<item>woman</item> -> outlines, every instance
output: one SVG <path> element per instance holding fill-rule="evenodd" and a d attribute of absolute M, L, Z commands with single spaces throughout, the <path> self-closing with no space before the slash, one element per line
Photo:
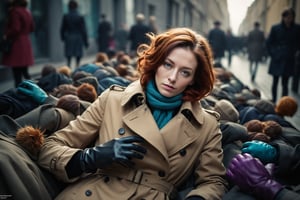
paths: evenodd
<path fill-rule="evenodd" d="M 151 41 L 150 45 L 142 44 L 138 50 L 138 69 L 141 75 L 140 80 L 134 82 L 125 88 L 118 86 L 113 86 L 103 92 L 95 102 L 91 104 L 85 112 L 65 128 L 55 133 L 46 140 L 39 157 L 39 164 L 53 173 L 61 180 L 72 182 L 56 199 L 174 199 L 176 188 L 187 180 L 187 177 L 193 174 L 195 178 L 195 187 L 187 194 L 186 199 L 220 199 L 226 190 L 225 169 L 222 163 L 221 134 L 217 120 L 218 116 L 215 112 L 202 109 L 199 100 L 210 92 L 213 88 L 214 78 L 212 67 L 212 53 L 207 41 L 201 36 L 186 28 L 176 28 L 156 36 L 147 34 Z"/>
<path fill-rule="evenodd" d="M 30 33 L 34 31 L 34 22 L 30 11 L 26 8 L 28 3 L 27 0 L 13 0 L 11 3 L 11 7 L 9 11 L 8 21 L 7 21 L 3 38 L 12 41 L 12 46 L 10 51 L 3 54 L 2 63 L 3 65 L 8 66 L 12 68 L 15 86 L 16 88 L 22 81 L 22 76 L 26 79 L 30 79 L 30 76 L 28 72 L 28 66 L 33 65 L 34 61 L 33 52 L 31 43 L 30 38 Z"/>
<path fill-rule="evenodd" d="M 83 46 L 87 47 L 89 46 L 87 38 L 87 32 L 85 22 L 83 16 L 80 15 L 77 9 L 78 7 L 78 3 L 74 0 L 70 0 L 68 4 L 69 12 L 63 16 L 62 23 L 60 28 L 60 32 L 61 38 L 65 45 L 65 55 L 67 59 L 67 66 L 71 67 L 71 60 L 74 56 L 76 60 L 76 67 L 80 66 L 80 61 L 83 54 Z"/>
<path fill-rule="evenodd" d="M 281 77 L 282 91 L 282 96 L 288 96 L 288 91 L 289 81 L 290 77 L 294 74 L 294 64 L 296 52 L 299 48 L 299 36 L 300 32 L 298 27 L 295 23 L 295 12 L 293 8 L 287 8 L 282 12 L 281 17 L 281 22 L 272 26 L 270 33 L 266 41 L 266 46 L 271 58 L 271 60 L 268 73 L 273 76 L 272 89 L 272 99 L 273 103 L 277 103 L 277 98 L 278 82 Z"/>

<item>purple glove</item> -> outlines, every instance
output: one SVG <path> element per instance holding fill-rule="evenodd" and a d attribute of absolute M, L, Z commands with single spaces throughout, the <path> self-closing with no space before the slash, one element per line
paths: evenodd
<path fill-rule="evenodd" d="M 252 157 L 251 155 L 246 153 L 247 154 L 239 154 L 234 157 L 231 161 L 227 170 L 227 174 L 228 178 L 238 186 L 245 192 L 254 194 L 257 198 L 262 199 L 273 200 L 276 195 L 283 187 L 283 186 L 274 180 L 272 178 L 270 174 L 263 164 L 257 159 Z"/>

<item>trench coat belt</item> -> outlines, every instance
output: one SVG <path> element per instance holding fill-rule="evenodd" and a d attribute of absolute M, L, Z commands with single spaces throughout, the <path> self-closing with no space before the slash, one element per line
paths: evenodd
<path fill-rule="evenodd" d="M 152 175 L 147 174 L 140 170 L 128 169 L 123 170 L 118 170 L 114 169 L 114 170 L 109 169 L 111 170 L 104 169 L 106 170 L 98 170 L 97 173 L 102 175 L 107 176 L 115 177 L 125 179 L 129 181 L 139 185 L 143 185 L 154 189 L 163 192 L 168 195 L 171 199 L 177 195 L 177 192 L 173 184 L 170 183 L 164 180 L 157 178 L 156 178 Z"/>

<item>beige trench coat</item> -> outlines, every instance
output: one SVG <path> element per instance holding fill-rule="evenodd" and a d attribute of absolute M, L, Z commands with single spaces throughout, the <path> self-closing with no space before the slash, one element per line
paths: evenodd
<path fill-rule="evenodd" d="M 87 199 L 115 200 L 126 199 L 138 200 L 169 199 L 170 191 L 184 181 L 187 176 L 195 169 L 196 179 L 196 188 L 187 195 L 199 195 L 208 200 L 220 199 L 226 190 L 225 169 L 222 163 L 223 153 L 221 147 L 221 134 L 218 124 L 218 114 L 205 111 L 201 107 L 199 103 L 184 102 L 178 113 L 160 130 L 158 128 L 149 108 L 145 102 L 144 94 L 139 81 L 135 81 L 125 89 L 118 86 L 114 86 L 102 93 L 94 103 L 80 116 L 63 129 L 48 137 L 40 153 L 39 164 L 53 173 L 60 179 L 72 183 L 56 198 L 69 200 L 74 199 L 82 200 Z M 73 180 L 69 180 L 66 174 L 65 167 L 73 155 L 78 151 L 92 144 L 99 145 L 115 138 L 125 137 L 130 135 L 138 135 L 144 138 L 147 152 L 143 160 L 135 160 L 135 169 L 129 170 L 120 165 L 116 164 L 109 169 L 98 170 L 96 174 L 85 174 Z"/>

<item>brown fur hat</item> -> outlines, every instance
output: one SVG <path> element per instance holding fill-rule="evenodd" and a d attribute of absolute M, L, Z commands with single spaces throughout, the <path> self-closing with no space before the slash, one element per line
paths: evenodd
<path fill-rule="evenodd" d="M 35 128 L 31 126 L 26 126 L 24 127 L 19 129 L 16 134 L 16 142 L 22 146 L 24 148 L 30 153 L 35 156 L 37 156 L 44 142 L 44 137 L 43 132 L 39 129 Z"/>
<path fill-rule="evenodd" d="M 273 139 L 278 138 L 282 133 L 282 128 L 279 123 L 278 123 L 274 121 L 270 120 L 271 121 L 267 121 L 263 122 L 264 126 L 263 133 L 264 133 Z"/>
<path fill-rule="evenodd" d="M 64 75 L 68 77 L 71 77 L 71 74 L 72 72 L 70 67 L 64 65 L 64 66 L 59 67 L 57 70 L 57 72 Z"/>
<path fill-rule="evenodd" d="M 80 100 L 78 96 L 70 94 L 60 97 L 59 100 L 57 102 L 56 106 L 57 108 L 61 108 L 74 114 L 75 116 L 79 114 L 80 112 Z"/>
<path fill-rule="evenodd" d="M 244 126 L 247 128 L 248 132 L 263 132 L 264 128 L 264 123 L 259 120 L 253 119 L 255 120 L 251 120 L 245 123 Z"/>
<path fill-rule="evenodd" d="M 62 84 L 58 86 L 59 87 L 54 88 L 53 92 L 51 94 L 56 97 L 59 98 L 65 95 L 70 94 L 77 95 L 77 87 L 73 86 L 75 85 L 69 84 Z"/>
<path fill-rule="evenodd" d="M 297 111 L 298 107 L 297 102 L 293 97 L 289 96 L 284 96 L 282 97 L 281 97 L 275 107 L 275 111 L 278 115 L 283 116 L 287 116 L 292 117 Z"/>
<path fill-rule="evenodd" d="M 91 103 L 95 101 L 97 97 L 97 93 L 96 90 L 91 84 L 87 83 L 82 83 L 77 89 L 77 96 L 82 100 L 86 101 L 91 102 Z"/>

